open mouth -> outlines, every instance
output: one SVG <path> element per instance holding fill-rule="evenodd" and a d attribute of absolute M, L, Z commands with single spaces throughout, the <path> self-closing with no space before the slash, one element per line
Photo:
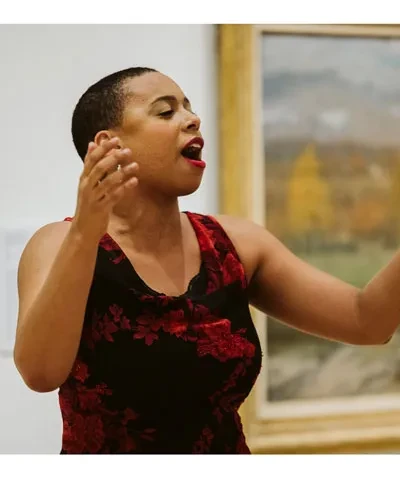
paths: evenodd
<path fill-rule="evenodd" d="M 202 147 L 198 144 L 194 144 L 184 148 L 182 151 L 182 156 L 183 156 L 188 159 L 195 161 L 201 161 L 201 157 Z"/>
<path fill-rule="evenodd" d="M 204 141 L 201 137 L 197 137 L 188 142 L 181 152 L 182 156 L 189 162 L 194 166 L 201 168 L 205 168 L 206 165 L 204 161 L 202 161 L 202 150 L 204 145 Z"/>

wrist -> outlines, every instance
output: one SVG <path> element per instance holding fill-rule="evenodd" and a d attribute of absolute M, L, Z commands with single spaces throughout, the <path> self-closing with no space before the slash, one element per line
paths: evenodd
<path fill-rule="evenodd" d="M 70 229 L 68 235 L 68 237 L 72 243 L 76 244 L 80 249 L 89 250 L 93 248 L 97 248 L 100 241 L 102 237 L 102 234 L 96 234 L 95 232 L 82 230 L 74 218 L 71 224 Z"/>

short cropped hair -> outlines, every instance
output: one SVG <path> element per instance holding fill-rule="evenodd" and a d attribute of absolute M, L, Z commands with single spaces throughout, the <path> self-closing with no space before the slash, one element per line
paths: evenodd
<path fill-rule="evenodd" d="M 72 136 L 75 147 L 81 159 L 84 160 L 86 155 L 89 142 L 94 140 L 95 136 L 99 131 L 119 127 L 122 122 L 126 99 L 125 82 L 131 78 L 141 76 L 147 73 L 158 71 L 148 67 L 133 67 L 113 73 L 103 78 L 88 88 L 79 100 L 73 112 L 72 119 Z"/>

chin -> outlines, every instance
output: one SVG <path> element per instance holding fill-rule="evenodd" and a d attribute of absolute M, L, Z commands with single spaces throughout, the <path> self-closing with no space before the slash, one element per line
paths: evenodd
<path fill-rule="evenodd" d="M 187 181 L 183 184 L 177 186 L 175 194 L 179 197 L 186 196 L 187 196 L 197 191 L 201 184 L 201 179 L 197 178 L 198 179 L 193 179 L 193 181 Z"/>

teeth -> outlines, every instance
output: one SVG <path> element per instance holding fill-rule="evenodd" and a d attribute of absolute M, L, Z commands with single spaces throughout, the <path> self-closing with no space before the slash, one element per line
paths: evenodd
<path fill-rule="evenodd" d="M 201 145 L 197 144 L 193 144 L 189 146 L 185 148 L 184 148 L 182 152 L 184 156 L 186 156 L 191 159 L 195 160 L 199 160 L 201 155 L 201 149 L 202 149 Z"/>

